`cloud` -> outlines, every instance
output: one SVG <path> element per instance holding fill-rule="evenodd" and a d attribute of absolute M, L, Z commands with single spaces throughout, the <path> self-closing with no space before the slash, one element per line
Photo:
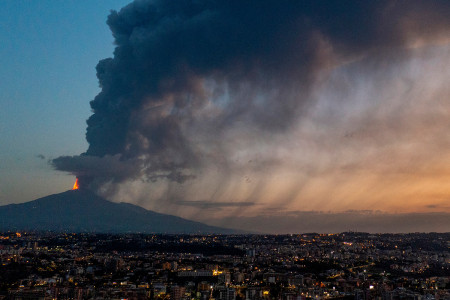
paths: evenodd
<path fill-rule="evenodd" d="M 274 234 L 287 233 L 305 233 L 309 232 L 328 233 L 336 233 L 348 231 L 352 231 L 378 233 L 395 233 L 418 232 L 450 232 L 450 213 L 419 213 L 403 214 L 371 213 L 354 211 L 352 212 L 333 213 L 313 212 L 299 212 L 295 215 L 291 214 L 287 215 L 278 215 L 251 217 L 230 217 L 219 219 L 204 220 L 209 223 L 218 226 L 222 226 L 227 225 L 233 228 L 240 229 L 244 228 L 249 231 Z"/>
<path fill-rule="evenodd" d="M 199 213 L 190 209 L 220 207 L 230 213 L 255 213 L 261 203 L 288 207 L 292 210 L 310 210 L 367 209 L 378 205 L 383 210 L 401 210 L 405 199 L 414 199 L 414 208 L 437 183 L 417 179 L 432 173 L 440 175 L 434 182 L 445 182 L 449 172 L 441 168 L 443 161 L 450 160 L 442 150 L 448 148 L 447 127 L 448 119 L 448 76 L 450 21 L 450 1 L 341 1 L 337 3 L 263 0 L 258 2 L 226 1 L 134 1 L 118 12 L 112 11 L 107 21 L 115 40 L 114 56 L 98 62 L 97 71 L 101 91 L 90 104 L 94 114 L 87 120 L 88 151 L 78 156 L 63 156 L 52 161 L 54 168 L 76 175 L 84 186 L 113 197 L 131 194 L 151 208 L 172 210 L 174 206 L 184 206 L 191 215 Z M 142 195 L 135 195 L 136 182 L 149 187 L 140 189 Z M 412 189 L 405 188 L 405 182 L 417 182 Z M 256 205 L 238 206 L 232 203 L 252 203 Z M 442 186 L 437 189 L 443 193 L 447 192 Z"/>
<path fill-rule="evenodd" d="M 175 201 L 174 203 L 178 205 L 198 207 L 204 209 L 219 209 L 225 207 L 246 207 L 253 206 L 256 204 L 252 202 L 218 202 L 204 201 L 198 200 L 196 201 Z"/>
<path fill-rule="evenodd" d="M 95 180 L 97 184 L 105 184 L 111 181 L 115 182 L 127 179 L 139 178 L 143 161 L 138 159 L 122 161 L 119 155 L 107 155 L 103 157 L 90 156 L 86 155 L 82 155 L 80 156 L 62 156 L 52 160 L 52 164 L 58 169 L 62 169 L 77 175 L 81 180 L 86 179 L 90 181 Z M 82 185 L 84 182 L 80 182 Z"/>
<path fill-rule="evenodd" d="M 448 205 L 448 201 L 447 199 L 441 204 L 433 204 L 425 205 L 426 208 L 431 210 L 438 211 L 445 211 L 449 209 L 450 209 L 450 206 Z"/>

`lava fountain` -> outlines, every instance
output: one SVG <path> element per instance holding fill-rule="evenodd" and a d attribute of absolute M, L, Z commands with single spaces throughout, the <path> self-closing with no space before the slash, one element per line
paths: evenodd
<path fill-rule="evenodd" d="M 79 189 L 78 180 L 78 178 L 76 178 L 76 180 L 73 186 L 72 190 L 76 190 Z"/>

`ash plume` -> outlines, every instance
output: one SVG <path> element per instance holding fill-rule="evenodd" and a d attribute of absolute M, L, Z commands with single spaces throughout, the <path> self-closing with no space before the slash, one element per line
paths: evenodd
<path fill-rule="evenodd" d="M 258 191 L 266 181 L 245 175 L 247 171 L 275 173 L 280 164 L 278 158 L 280 153 L 275 146 L 286 144 L 287 135 L 314 106 L 315 89 L 328 74 L 340 66 L 369 57 L 375 53 L 379 56 L 390 55 L 392 49 L 409 49 L 423 45 L 448 43 L 450 23 L 450 1 L 341 1 L 337 2 L 315 1 L 142 1 L 136 0 L 117 12 L 112 10 L 107 21 L 115 40 L 114 57 L 101 60 L 96 69 L 101 91 L 90 103 L 93 114 L 87 121 L 86 138 L 90 147 L 80 156 L 62 156 L 51 161 L 56 169 L 72 173 L 80 179 L 80 184 L 95 190 L 116 189 L 111 184 L 137 180 L 157 185 L 164 180 L 168 198 L 179 196 L 180 186 L 187 180 L 194 183 L 213 173 L 217 185 L 209 190 L 210 197 L 233 199 L 232 190 L 246 189 L 235 182 L 242 179 L 253 186 L 246 199 L 236 200 L 240 203 L 253 203 L 260 195 Z M 191 197 L 182 201 L 199 201 Z"/>

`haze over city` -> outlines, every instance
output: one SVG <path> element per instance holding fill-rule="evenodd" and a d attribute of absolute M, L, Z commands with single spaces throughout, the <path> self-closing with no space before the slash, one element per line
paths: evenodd
<path fill-rule="evenodd" d="M 295 232 L 336 232 L 348 230 L 376 232 L 450 231 L 450 133 L 450 1 L 315 2 L 311 1 L 134 1 L 90 1 L 40 2 L 7 1 L 0 12 L 0 36 L 5 46 L 0 49 L 2 64 L 0 127 L 0 205 L 23 202 L 70 189 L 77 177 L 81 188 L 90 189 L 110 201 L 134 203 L 148 209 L 214 225 L 256 232 L 286 233 Z"/>

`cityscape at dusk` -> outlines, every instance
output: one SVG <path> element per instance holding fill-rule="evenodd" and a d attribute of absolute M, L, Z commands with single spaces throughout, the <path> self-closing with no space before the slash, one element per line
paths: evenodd
<path fill-rule="evenodd" d="M 273 299 L 294 300 L 317 299 L 394 300 L 398 299 L 427 300 L 450 299 L 450 273 L 449 234 L 374 234 L 347 232 L 339 234 L 248 235 L 159 235 L 131 234 L 121 235 L 84 233 L 44 234 L 9 232 L 0 236 L 0 299 L 143 299 L 202 300 L 212 299 L 225 300 L 266 300 Z"/>
<path fill-rule="evenodd" d="M 0 2 L 0 91 L 0 300 L 105 300 L 450 300 L 450 0 L 321 1 L 317 0 L 97 0 L 6 0 Z"/>
<path fill-rule="evenodd" d="M 450 5 L 448 1 L 347 1 L 333 2 L 311 1 L 133 1 L 46 1 L 6 1 L 1 4 L 2 70 L 0 170 L 0 205 L 17 204 L 71 189 L 77 178 L 80 189 L 87 189 L 110 201 L 130 203 L 158 213 L 168 214 L 211 225 L 250 232 L 277 233 L 364 231 L 369 232 L 450 232 L 450 138 L 448 129 L 450 125 Z"/>

